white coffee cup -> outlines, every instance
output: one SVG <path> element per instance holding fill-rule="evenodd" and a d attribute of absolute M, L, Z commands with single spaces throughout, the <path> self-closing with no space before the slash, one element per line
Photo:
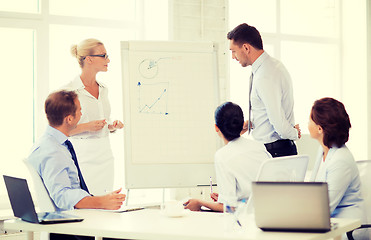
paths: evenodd
<path fill-rule="evenodd" d="M 179 217 L 184 215 L 185 210 L 183 205 L 182 202 L 173 200 L 172 201 L 168 201 L 161 205 L 161 209 L 164 215 L 171 217 Z"/>

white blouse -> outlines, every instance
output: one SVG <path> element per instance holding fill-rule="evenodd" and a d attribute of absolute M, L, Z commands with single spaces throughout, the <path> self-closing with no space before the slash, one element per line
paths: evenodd
<path fill-rule="evenodd" d="M 215 155 L 215 165 L 218 188 L 219 193 L 218 202 L 225 204 L 235 204 L 237 201 L 250 196 L 251 188 L 251 182 L 256 180 L 256 176 L 262 162 L 271 157 L 263 144 L 257 141 L 244 138 L 245 137 L 239 137 L 218 150 Z"/>
<path fill-rule="evenodd" d="M 99 95 L 98 100 L 87 91 L 86 92 L 85 87 L 79 75 L 77 77 L 63 88 L 67 90 L 74 91 L 78 94 L 78 97 L 81 105 L 81 109 L 82 115 L 80 120 L 78 124 L 86 123 L 92 121 L 97 120 L 101 120 L 105 119 L 107 123 L 104 128 L 98 131 L 90 132 L 83 132 L 79 134 L 74 135 L 73 138 L 78 138 L 82 139 L 89 138 L 94 138 L 107 137 L 109 133 L 108 124 L 113 124 L 112 123 L 110 118 L 111 110 L 110 104 L 108 98 L 108 91 L 107 87 L 103 84 L 97 81 L 99 88 Z"/>

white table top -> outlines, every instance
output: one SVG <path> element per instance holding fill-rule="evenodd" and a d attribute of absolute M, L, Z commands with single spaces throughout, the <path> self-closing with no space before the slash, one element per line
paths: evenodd
<path fill-rule="evenodd" d="M 4 228 L 11 230 L 36 231 L 44 231 L 48 232 L 105 237 L 132 239 L 171 240 L 175 239 L 180 240 L 217 240 L 228 239 L 275 240 L 317 240 L 333 238 L 360 226 L 360 221 L 353 219 L 332 219 L 339 223 L 339 227 L 335 230 L 325 233 L 296 233 L 274 232 L 264 232 L 257 228 L 252 215 L 249 216 L 248 223 L 245 229 L 226 229 L 230 226 L 227 215 L 221 213 L 201 212 L 187 212 L 184 217 L 172 218 L 163 215 L 159 209 L 147 209 L 137 211 L 121 213 L 108 212 L 97 210 L 75 210 L 70 213 L 83 217 L 85 220 L 78 223 L 70 223 L 46 225 L 29 223 L 19 220 L 8 220 L 4 222 Z"/>

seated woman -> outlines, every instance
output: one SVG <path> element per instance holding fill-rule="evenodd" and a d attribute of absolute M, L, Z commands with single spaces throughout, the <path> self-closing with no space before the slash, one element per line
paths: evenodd
<path fill-rule="evenodd" d="M 235 204 L 239 200 L 249 197 L 251 190 L 251 182 L 255 180 L 260 166 L 262 162 L 271 157 L 263 144 L 256 141 L 240 137 L 240 133 L 243 127 L 244 122 L 244 118 L 242 110 L 239 106 L 231 102 L 226 102 L 218 107 L 215 112 L 215 129 L 226 145 L 218 150 L 215 155 L 215 168 L 219 194 L 212 194 L 212 199 L 217 202 L 194 199 L 188 200 L 185 204 L 185 208 L 194 211 L 199 211 L 204 206 L 214 211 L 223 211 L 223 204 Z"/>
<path fill-rule="evenodd" d="M 332 98 L 324 98 L 315 101 L 311 111 L 308 126 L 311 137 L 317 140 L 321 146 L 311 176 L 311 181 L 327 182 L 329 194 L 331 217 L 340 218 L 357 218 L 365 222 L 365 216 L 363 208 L 363 200 L 361 194 L 361 183 L 358 169 L 352 154 L 345 144 L 349 138 L 349 130 L 351 126 L 349 117 L 342 103 Z"/>

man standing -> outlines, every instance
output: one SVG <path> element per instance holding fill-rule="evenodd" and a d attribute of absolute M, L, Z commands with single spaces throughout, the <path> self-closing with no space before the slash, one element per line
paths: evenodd
<path fill-rule="evenodd" d="M 44 134 L 34 145 L 30 155 L 27 160 L 36 170 L 41 177 L 57 210 L 71 210 L 75 208 L 104 209 L 109 209 L 114 210 L 120 208 L 126 196 L 125 194 L 120 194 L 121 189 L 115 191 L 106 195 L 100 196 L 92 196 L 89 191 L 86 185 L 79 167 L 75 152 L 72 145 L 68 139 L 69 134 L 77 125 L 81 116 L 81 107 L 77 95 L 72 91 L 59 91 L 50 94 L 45 102 L 45 111 L 49 124 Z M 54 240 L 65 239 L 93 239 L 90 237 L 64 235 L 62 234 L 51 234 L 49 238 Z"/>
<path fill-rule="evenodd" d="M 295 123 L 293 109 L 294 104 L 292 80 L 287 70 L 281 62 L 271 57 L 264 51 L 262 40 L 260 34 L 256 28 L 245 23 L 239 25 L 229 32 L 227 37 L 230 41 L 230 49 L 232 53 L 232 58 L 237 60 L 244 67 L 252 65 L 252 74 L 250 78 L 249 101 L 249 120 L 245 122 L 244 129 L 241 134 L 252 131 L 252 135 L 255 139 L 264 143 L 268 151 L 274 157 L 293 155 L 297 154 L 296 144 L 292 141 L 301 137 L 301 132 L 298 124 L 294 125 Z"/>

